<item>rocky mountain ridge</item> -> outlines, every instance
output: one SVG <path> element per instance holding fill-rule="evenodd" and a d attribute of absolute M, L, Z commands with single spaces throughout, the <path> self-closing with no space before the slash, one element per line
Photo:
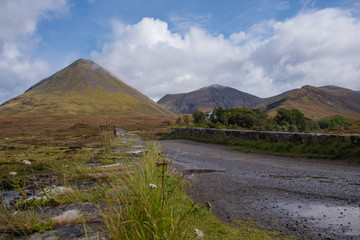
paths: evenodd
<path fill-rule="evenodd" d="M 332 85 L 317 87 L 309 86 L 305 86 L 300 89 L 294 89 L 272 97 L 266 98 L 262 98 L 240 91 L 236 89 L 220 85 L 213 85 L 187 93 L 177 94 L 167 94 L 157 102 L 174 113 L 181 114 L 190 114 L 196 110 L 202 110 L 204 111 L 211 110 L 216 107 L 220 107 L 227 108 L 232 107 L 259 108 L 265 108 L 273 114 L 279 108 L 296 108 L 303 112 L 308 116 L 314 118 L 321 118 L 334 115 L 355 116 L 360 116 L 360 91 L 356 91 Z"/>

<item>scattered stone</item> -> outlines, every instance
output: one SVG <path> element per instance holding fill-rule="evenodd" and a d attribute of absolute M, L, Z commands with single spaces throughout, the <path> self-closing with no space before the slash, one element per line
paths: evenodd
<path fill-rule="evenodd" d="M 81 214 L 81 212 L 77 209 L 72 209 L 74 210 L 69 210 L 64 212 L 60 215 L 52 218 L 52 221 L 60 223 L 76 221 L 78 219 L 82 217 Z"/>
<path fill-rule="evenodd" d="M 51 195 L 70 194 L 74 192 L 74 191 L 71 187 L 55 186 L 53 186 L 53 187 L 45 189 L 45 192 Z"/>
<path fill-rule="evenodd" d="M 45 196 L 32 196 L 26 199 L 28 200 L 25 201 L 46 201 L 47 199 L 47 197 Z"/>
<path fill-rule="evenodd" d="M 113 164 L 100 166 L 103 168 L 112 168 L 122 166 L 122 164 L 120 163 L 117 163 Z"/>
<path fill-rule="evenodd" d="M 33 240 L 55 240 L 60 239 L 55 236 L 55 231 L 48 231 L 41 233 L 39 232 L 35 233 L 30 236 L 31 237 L 26 239 Z"/>
<path fill-rule="evenodd" d="M 142 156 L 143 154 L 143 150 L 128 150 L 130 151 L 125 151 L 126 156 L 127 155 Z"/>
<path fill-rule="evenodd" d="M 92 157 L 85 163 L 91 167 L 96 167 L 100 165 L 101 163 L 97 157 Z"/>
<path fill-rule="evenodd" d="M 83 235 L 84 235 L 85 232 L 84 229 L 80 229 L 73 227 L 59 227 L 61 228 L 57 228 L 55 232 L 56 232 L 56 236 L 60 237 L 64 239 L 70 239 L 75 237 L 79 237 Z"/>
<path fill-rule="evenodd" d="M 76 240 L 103 239 L 110 239 L 110 237 L 105 233 L 100 221 L 102 217 L 94 203 L 90 202 L 76 202 L 76 203 L 57 205 L 53 205 L 49 204 L 36 210 L 42 218 L 50 219 L 57 224 L 51 230 L 47 230 L 43 232 L 37 232 L 27 236 L 16 236 L 16 239 L 21 240 L 29 239 L 34 240 L 43 240 L 72 239 Z M 103 166 L 99 166 L 103 163 L 96 157 L 91 158 L 85 163 L 90 167 L 113 168 L 126 165 L 128 167 L 139 164 L 135 159 L 143 155 L 145 148 L 145 144 L 137 135 L 129 134 L 122 129 L 116 136 L 124 140 L 124 146 L 106 150 L 120 152 L 119 157 L 116 158 L 116 163 Z M 56 176 L 52 174 L 33 174 L 25 177 L 28 184 L 25 191 L 29 195 L 28 200 L 35 201 L 35 200 L 48 201 L 53 196 L 64 194 L 71 194 L 75 191 L 71 187 L 59 186 L 54 186 L 61 184 Z M 77 151 L 83 147 L 73 146 L 71 147 L 62 149 L 69 153 Z M 13 201 L 14 207 L 18 201 L 16 200 L 23 198 L 20 196 L 14 195 L 14 197 L 7 200 L 8 202 Z M 83 187 L 86 181 L 75 182 Z M 98 174 L 106 174 L 104 169 L 103 173 L 95 173 Z M 7 192 L 4 196 L 10 195 Z M 100 149 L 97 154 L 101 154 Z M 32 159 L 27 159 L 27 161 L 32 161 Z M 84 221 L 86 226 L 84 229 Z"/>

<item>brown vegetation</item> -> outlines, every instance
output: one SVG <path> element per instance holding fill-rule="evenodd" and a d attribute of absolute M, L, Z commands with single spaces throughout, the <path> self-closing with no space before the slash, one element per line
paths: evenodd
<path fill-rule="evenodd" d="M 320 87 L 304 86 L 304 87 L 272 102 L 265 107 L 270 111 L 270 114 L 276 115 L 276 110 L 280 108 L 293 109 L 297 109 L 304 113 L 308 117 L 314 119 L 319 119 L 337 115 L 359 117 L 360 115 L 360 92 L 334 86 Z"/>
<path fill-rule="evenodd" d="M 47 78 L 37 83 L 24 93 L 4 103 L 0 107 L 0 115 L 6 115 L 23 113 L 34 114 L 32 115 L 47 113 L 55 114 L 59 113 L 64 114 L 97 115 L 112 115 L 119 114 L 123 115 L 142 114 L 171 114 L 171 113 L 135 89 L 129 86 L 112 75 L 104 69 L 92 61 L 80 59 L 62 70 Z"/>
<path fill-rule="evenodd" d="M 71 145 L 78 141 L 79 143 L 102 142 L 99 132 L 104 131 L 113 131 L 114 127 L 126 129 L 127 131 L 134 132 L 146 140 L 152 139 L 152 140 L 160 138 L 164 134 L 170 131 L 167 124 L 168 121 L 174 121 L 178 117 L 174 115 L 114 115 L 94 116 L 54 114 L 18 114 L 16 115 L 0 115 L 0 138 L 13 137 L 41 137 L 46 143 L 50 138 L 54 142 L 63 142 L 67 145 Z M 67 136 L 73 136 L 70 140 Z"/>
<path fill-rule="evenodd" d="M 314 87 L 310 86 L 305 86 L 300 89 L 294 89 L 283 93 L 279 95 L 268 98 L 261 98 L 239 91 L 235 89 L 223 86 L 216 85 L 197 90 L 192 92 L 180 94 L 168 94 L 158 101 L 159 104 L 176 113 L 192 113 L 197 110 L 208 111 L 218 107 L 227 108 L 265 108 L 270 111 L 270 115 L 275 115 L 277 109 L 281 108 L 292 109 L 297 109 L 304 113 L 307 118 L 320 119 L 336 115 L 360 117 L 360 92 L 344 88 L 333 86 Z"/>

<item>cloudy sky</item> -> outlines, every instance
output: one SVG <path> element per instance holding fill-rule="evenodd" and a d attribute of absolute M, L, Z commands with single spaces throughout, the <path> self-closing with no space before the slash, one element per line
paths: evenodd
<path fill-rule="evenodd" d="M 336 85 L 360 91 L 360 0 L 354 0 L 201 0 L 13 0 L 0 0 L 0 103 L 20 94 L 37 82 L 51 75 L 79 58 L 91 59 L 107 69 L 123 81 L 155 100 L 169 93 L 180 93 L 190 91 L 213 84 L 221 84 L 262 97 L 269 97 L 287 90 L 307 85 L 319 86 L 326 85 Z"/>

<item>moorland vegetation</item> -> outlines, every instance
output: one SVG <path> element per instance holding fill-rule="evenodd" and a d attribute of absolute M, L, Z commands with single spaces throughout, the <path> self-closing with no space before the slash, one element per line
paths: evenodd
<path fill-rule="evenodd" d="M 229 108 L 215 108 L 211 113 L 198 110 L 192 114 L 193 121 L 189 121 L 189 114 L 178 118 L 174 124 L 169 123 L 173 128 L 184 127 L 228 129 L 243 130 L 266 131 L 297 132 L 307 132 L 338 133 L 342 134 L 349 133 L 354 133 L 358 134 L 360 125 L 358 120 L 352 122 L 338 115 L 318 120 L 314 120 L 307 117 L 297 109 L 277 109 L 275 116 L 271 117 L 265 109 Z M 173 134 L 168 136 L 168 139 L 174 139 L 178 138 L 218 144 L 224 144 L 232 148 L 245 152 L 252 152 L 286 156 L 297 157 L 309 157 L 339 159 L 349 158 L 358 161 L 360 154 L 360 149 L 358 145 L 348 141 L 343 141 L 330 138 L 323 143 L 311 142 L 273 142 L 262 140 L 243 140 L 215 138 L 207 138 L 189 135 L 179 135 Z"/>
<path fill-rule="evenodd" d="M 213 216 L 210 210 L 201 203 L 196 203 L 186 195 L 184 188 L 187 183 L 181 176 L 171 171 L 169 160 L 162 155 L 159 146 L 154 142 L 147 142 L 140 157 L 127 156 L 122 152 L 111 151 L 115 147 L 127 147 L 135 140 L 131 139 L 125 143 L 124 139 L 112 137 L 112 128 L 100 128 L 96 131 L 78 123 L 72 128 L 78 130 L 62 137 L 61 141 L 53 136 L 43 137 L 14 137 L 0 139 L 0 159 L 1 187 L 2 193 L 15 194 L 17 197 L 9 203 L 6 195 L 2 194 L 0 205 L 0 237 L 15 238 L 31 238 L 35 233 L 38 238 L 47 233 L 56 238 L 65 236 L 57 236 L 58 229 L 78 229 L 86 239 L 280 239 L 278 233 L 267 231 L 251 222 L 238 221 L 230 225 L 225 225 Z M 68 212 L 64 210 L 72 207 L 87 207 L 79 210 L 83 214 L 75 218 L 60 218 Z M 84 136 L 79 136 L 80 132 L 99 136 L 94 143 Z M 67 145 L 75 138 L 81 147 L 76 147 Z M 98 165 L 89 168 L 88 161 L 95 158 Z M 62 215 L 54 217 L 57 212 Z M 65 239 L 71 239 L 70 235 Z"/>
<path fill-rule="evenodd" d="M 282 108 L 278 109 L 276 114 L 273 118 L 269 115 L 266 109 L 228 108 L 221 108 L 216 108 L 208 115 L 199 109 L 192 114 L 194 126 L 213 128 L 242 129 L 247 129 L 261 131 L 278 131 L 301 132 L 307 132 L 319 130 L 336 129 L 343 128 L 351 125 L 351 123 L 341 116 L 335 116 L 318 120 L 314 120 L 307 117 L 297 109 L 288 109 Z M 184 123 L 189 122 L 184 119 Z"/>

